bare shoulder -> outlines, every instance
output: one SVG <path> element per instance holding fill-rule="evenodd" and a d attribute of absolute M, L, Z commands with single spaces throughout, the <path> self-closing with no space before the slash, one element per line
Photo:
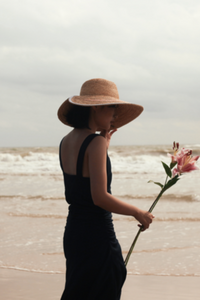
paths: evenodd
<path fill-rule="evenodd" d="M 99 152 L 107 150 L 106 149 L 106 140 L 103 136 L 99 135 L 100 136 L 96 136 L 91 142 L 88 148 L 88 153 L 90 154 Z"/>
<path fill-rule="evenodd" d="M 98 136 L 93 139 L 88 148 L 88 155 L 89 169 L 89 173 L 91 180 L 91 185 L 94 179 L 98 176 L 96 175 L 100 176 L 101 173 L 105 173 L 106 159 L 107 150 L 106 145 L 106 139 L 102 136 Z M 99 176 L 97 181 L 101 180 L 99 178 Z"/>
<path fill-rule="evenodd" d="M 72 130 L 71 132 L 70 132 L 66 135 L 63 137 L 62 142 L 65 143 L 69 141 L 73 136 Z"/>

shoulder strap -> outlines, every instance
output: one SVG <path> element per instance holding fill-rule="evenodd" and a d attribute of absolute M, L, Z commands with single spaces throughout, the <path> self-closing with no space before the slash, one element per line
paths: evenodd
<path fill-rule="evenodd" d="M 83 142 L 80 148 L 78 157 L 77 161 L 77 165 L 76 172 L 77 176 L 82 177 L 82 173 L 83 163 L 85 152 L 87 148 L 87 147 L 92 140 L 97 136 L 100 136 L 97 134 L 90 134 L 90 135 L 86 137 L 86 138 Z"/>
<path fill-rule="evenodd" d="M 61 146 L 64 138 L 63 138 L 60 143 L 59 148 L 59 156 L 60 166 L 63 172 L 64 172 L 62 163 L 61 158 Z"/>

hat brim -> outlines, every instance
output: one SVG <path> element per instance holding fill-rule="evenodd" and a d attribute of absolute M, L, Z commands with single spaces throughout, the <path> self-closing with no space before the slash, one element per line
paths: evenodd
<path fill-rule="evenodd" d="M 135 119 L 142 113 L 143 109 L 143 107 L 139 105 L 123 101 L 119 99 L 107 96 L 103 96 L 101 95 L 100 97 L 96 96 L 74 96 L 64 101 L 58 110 L 58 117 L 60 121 L 66 125 L 71 126 L 67 121 L 66 119 L 66 115 L 73 105 L 86 106 L 93 106 L 114 105 L 118 105 L 116 109 L 116 113 L 117 117 L 113 123 L 112 128 L 119 128 L 127 124 Z"/>

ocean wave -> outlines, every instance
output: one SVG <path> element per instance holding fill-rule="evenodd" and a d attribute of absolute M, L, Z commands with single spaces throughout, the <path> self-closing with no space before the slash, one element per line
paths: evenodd
<path fill-rule="evenodd" d="M 144 146 L 138 145 L 133 145 L 131 146 L 111 146 L 109 149 L 109 153 L 116 153 L 119 155 L 125 156 L 132 155 L 130 156 L 141 155 L 160 156 L 160 155 L 165 156 L 168 154 L 166 153 L 173 153 L 173 149 L 172 145 L 142 145 Z M 184 144 L 180 145 L 181 148 L 185 148 L 192 149 L 194 155 L 199 155 L 200 149 L 200 144 Z"/>
<path fill-rule="evenodd" d="M 11 199 L 26 200 L 39 200 L 46 201 L 50 200 L 54 201 L 63 200 L 61 201 L 65 200 L 65 199 L 64 195 L 63 197 L 56 197 L 50 196 L 38 195 L 34 196 L 30 195 L 0 195 L 0 201 L 2 200 L 9 199 L 7 200 Z"/>
<path fill-rule="evenodd" d="M 109 150 L 109 154 L 111 159 L 112 165 L 112 169 L 115 174 L 135 174 L 158 173 L 163 173 L 163 168 L 161 162 L 161 160 L 168 164 L 170 163 L 170 158 L 166 155 L 169 151 L 169 146 L 167 149 L 163 146 L 123 146 L 119 147 L 115 146 Z M 39 174 L 49 174 L 47 173 L 61 174 L 58 151 L 54 149 L 56 151 L 49 151 L 49 153 L 45 147 L 46 152 L 42 151 L 42 148 L 40 148 L 36 151 L 34 148 L 30 148 L 31 151 L 27 151 L 23 150 L 15 151 L 8 150 L 5 152 L 0 149 L 0 173 L 13 174 L 11 173 L 22 174 L 30 174 L 34 173 Z M 198 154 L 199 154 L 199 149 L 200 148 L 196 147 Z M 195 154 L 196 149 L 192 152 Z"/>
<path fill-rule="evenodd" d="M 165 216 L 161 217 L 157 217 L 157 215 L 153 221 L 154 223 L 157 222 L 200 222 L 200 217 L 182 217 L 184 216 L 176 217 L 172 216 L 168 217 Z M 115 222 L 119 221 L 119 223 L 122 219 L 122 218 L 114 216 L 113 219 L 114 223 Z M 126 221 L 133 222 L 135 222 L 135 219 L 132 217 L 128 217 L 127 215 L 126 220 Z M 123 219 L 124 220 L 124 217 Z"/>
<path fill-rule="evenodd" d="M 27 155 L 23 156 L 19 154 L 1 153 L 0 154 L 0 173 L 21 173 L 19 174 L 28 173 L 61 173 L 59 162 L 58 154 L 52 153 L 35 153 L 31 152 Z"/>
<path fill-rule="evenodd" d="M 39 195 L 25 195 L 19 194 L 21 195 L 0 195 L 0 201 L 3 200 L 7 199 L 30 200 L 36 200 L 49 201 L 47 200 L 56 201 L 61 201 L 65 200 L 65 196 L 59 196 Z M 199 196 L 197 195 L 186 195 L 170 194 L 164 195 L 166 194 L 162 195 L 162 201 L 182 202 L 199 202 Z M 153 195 L 141 195 L 135 194 L 137 195 L 129 194 L 119 195 L 115 194 L 114 196 L 120 199 L 129 200 L 148 200 L 152 202 L 152 199 Z"/>
<path fill-rule="evenodd" d="M 194 248 L 194 246 L 186 246 L 184 247 L 174 247 L 164 248 L 146 249 L 138 250 L 134 250 L 134 253 L 154 253 L 163 252 L 176 251 L 190 249 Z M 125 251 L 123 249 L 122 254 L 127 254 L 129 250 Z M 200 247 L 195 246 L 195 248 L 200 248 Z"/>
<path fill-rule="evenodd" d="M 177 194 L 166 194 L 168 195 L 163 194 L 162 197 L 162 202 L 163 200 L 167 201 L 171 201 L 175 202 L 179 201 L 184 202 L 199 202 L 200 200 L 200 199 L 198 195 L 190 195 L 192 194 L 186 195 L 180 195 L 176 193 Z M 140 199 L 152 201 L 152 195 L 141 195 L 125 194 L 123 195 L 114 195 L 118 198 L 129 200 L 136 199 Z"/>
<path fill-rule="evenodd" d="M 42 255 L 63 255 L 63 252 L 50 252 L 48 253 L 42 253 Z"/>
<path fill-rule="evenodd" d="M 130 265 L 127 273 L 129 274 L 127 275 L 133 275 L 144 276 L 142 275 L 149 276 L 164 276 L 171 277 L 169 276 L 176 277 L 200 277 L 200 274 L 198 273 L 184 272 L 186 273 L 177 273 L 164 271 L 160 272 L 157 271 L 153 272 L 144 271 L 138 272 L 139 271 L 130 270 Z M 13 270 L 27 272 L 33 273 L 50 274 L 65 274 L 65 270 L 54 270 L 56 271 L 48 270 L 36 269 L 30 268 L 26 268 L 15 266 L 5 265 L 1 265 L 0 268 L 3 269 Z"/>
<path fill-rule="evenodd" d="M 47 214 L 36 213 L 32 213 L 14 212 L 8 212 L 7 215 L 11 217 L 34 218 L 40 218 L 59 219 L 66 219 L 67 215 L 65 213 L 64 215 L 51 213 Z M 170 216 L 168 217 L 164 216 L 162 217 L 156 217 L 154 220 L 154 222 L 200 222 L 200 217 L 192 216 L 193 217 L 177 216 Z M 115 222 L 119 221 L 119 223 L 122 219 L 122 218 L 114 216 L 113 217 L 113 221 Z M 126 221 L 135 222 L 135 219 L 132 217 L 128 217 L 127 215 L 126 220 Z"/>
<path fill-rule="evenodd" d="M 4 265 L 0 265 L 0 268 L 5 269 L 11 269 L 19 271 L 31 272 L 36 273 L 52 274 L 63 274 L 65 273 L 64 269 L 63 271 L 57 271 L 45 270 L 39 269 L 25 268 L 16 266 Z"/>
<path fill-rule="evenodd" d="M 20 213 L 22 212 L 16 213 L 10 212 L 6 214 L 10 215 L 8 216 L 15 217 L 21 217 L 36 218 L 43 218 L 64 219 L 62 218 L 66 219 L 66 215 L 52 214 L 42 214 L 26 213 Z"/>
<path fill-rule="evenodd" d="M 65 200 L 65 196 L 60 196 L 40 195 L 28 195 L 19 194 L 15 195 L 0 195 L 0 200 L 11 199 L 30 200 L 39 200 L 46 201 L 50 200 L 55 201 Z M 162 201 L 168 201 L 179 202 L 177 201 L 186 202 L 199 202 L 199 198 L 198 195 L 189 195 L 167 194 L 168 195 L 163 194 L 165 195 L 162 195 Z M 129 194 L 119 195 L 115 194 L 114 196 L 120 199 L 131 200 L 147 200 L 152 201 L 152 199 L 153 195 L 143 195 L 135 194 L 137 195 Z"/>
<path fill-rule="evenodd" d="M 170 277 L 200 277 L 200 274 L 196 273 L 185 272 L 184 274 L 182 273 L 166 272 L 155 272 L 157 273 L 149 272 L 139 272 L 132 270 L 128 270 L 127 274 L 130 275 L 147 276 L 161 276 L 165 277 L 164 276 L 168 277 L 172 276 Z"/>
<path fill-rule="evenodd" d="M 154 220 L 154 222 L 160 222 L 158 221 L 163 222 L 200 222 L 200 217 L 165 217 L 161 218 L 157 217 Z"/>

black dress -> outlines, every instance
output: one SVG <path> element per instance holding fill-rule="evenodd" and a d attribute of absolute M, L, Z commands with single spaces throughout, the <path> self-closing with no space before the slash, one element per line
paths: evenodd
<path fill-rule="evenodd" d="M 98 134 L 91 134 L 85 140 L 80 149 L 77 164 L 77 171 L 76 175 L 70 175 L 65 173 L 62 166 L 61 157 L 60 162 L 64 178 L 66 201 L 70 204 L 64 236 L 64 251 L 66 259 L 66 282 L 64 291 L 61 300 L 120 300 L 121 290 L 126 277 L 126 268 L 123 259 L 120 246 L 116 238 L 113 226 L 111 213 L 99 207 L 94 205 L 91 194 L 90 187 L 90 178 L 86 177 L 82 177 L 82 170 L 85 151 L 88 145 Z M 107 191 L 111 194 L 110 186 L 112 177 L 110 160 L 107 155 Z"/>

